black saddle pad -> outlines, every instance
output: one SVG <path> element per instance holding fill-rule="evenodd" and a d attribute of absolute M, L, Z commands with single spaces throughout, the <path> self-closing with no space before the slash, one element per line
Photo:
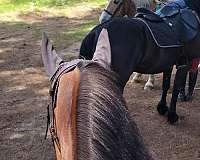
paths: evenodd
<path fill-rule="evenodd" d="M 147 20 L 143 18 L 139 18 L 147 27 L 151 34 L 154 40 L 157 45 L 158 46 L 163 48 L 170 47 L 179 47 L 183 45 L 180 40 L 180 38 L 179 34 L 176 29 L 176 28 L 172 27 L 175 25 L 172 21 L 155 23 L 155 22 Z"/>
<path fill-rule="evenodd" d="M 156 44 L 160 47 L 178 47 L 182 46 L 186 43 L 193 39 L 197 34 L 199 25 L 199 23 L 193 11 L 189 9 L 180 9 L 178 14 L 177 12 L 165 17 L 160 17 L 160 21 L 158 17 L 155 21 L 153 17 L 157 17 L 151 14 L 148 13 L 148 16 L 145 14 L 141 16 L 140 14 L 138 17 L 144 23 L 145 23 L 151 34 Z"/>

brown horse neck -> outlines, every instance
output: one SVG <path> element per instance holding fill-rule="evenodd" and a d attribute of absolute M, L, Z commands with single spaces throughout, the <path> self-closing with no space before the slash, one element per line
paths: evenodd
<path fill-rule="evenodd" d="M 77 158 L 76 147 L 77 149 L 76 118 L 76 114 L 77 98 L 80 79 L 80 70 L 76 68 L 73 71 L 66 73 L 62 75 L 59 81 L 59 85 L 58 89 L 56 107 L 54 111 L 55 113 L 55 126 L 57 135 L 59 140 L 59 144 L 60 148 L 55 144 L 56 153 L 57 159 L 68 160 L 76 160 Z"/>

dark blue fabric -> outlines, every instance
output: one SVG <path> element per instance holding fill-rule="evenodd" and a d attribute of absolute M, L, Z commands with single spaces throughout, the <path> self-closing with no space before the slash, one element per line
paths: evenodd
<path fill-rule="evenodd" d="M 154 22 L 147 20 L 143 19 L 141 20 L 145 23 L 151 34 L 158 47 L 169 47 L 182 46 L 183 44 L 181 43 L 180 36 L 180 32 L 177 31 L 177 25 L 178 25 L 176 17 L 173 17 L 166 21 L 158 22 Z"/>
<path fill-rule="evenodd" d="M 187 7 L 185 1 L 183 0 L 175 0 L 177 1 L 170 2 L 163 7 L 169 6 L 171 9 L 177 10 L 175 9 L 183 9 Z M 161 18 L 162 17 L 164 16 L 161 11 L 163 9 L 161 8 L 154 13 L 158 14 Z"/>
<path fill-rule="evenodd" d="M 159 47 L 168 47 L 181 46 L 185 43 L 193 39 L 196 35 L 197 34 L 198 22 L 194 14 L 191 12 L 190 7 L 187 6 L 184 0 L 176 0 L 178 1 L 174 1 L 167 4 L 156 12 L 156 14 L 160 17 L 164 19 L 164 21 L 156 22 L 154 20 L 148 19 L 148 15 L 142 18 L 144 22 L 147 26 L 151 33 L 156 43 Z M 191 4 L 192 2 L 189 1 Z"/>

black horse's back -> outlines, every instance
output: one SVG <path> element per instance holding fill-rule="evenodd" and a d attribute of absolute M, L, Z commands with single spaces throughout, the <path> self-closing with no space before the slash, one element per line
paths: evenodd
<path fill-rule="evenodd" d="M 106 28 L 108 31 L 110 40 L 112 44 L 110 45 L 113 46 L 117 40 L 123 42 L 120 44 L 125 44 L 130 47 L 130 43 L 133 42 L 131 47 L 132 47 L 136 46 L 133 44 L 135 44 L 132 40 L 133 37 L 137 38 L 139 33 L 140 33 L 144 25 L 143 23 L 135 19 L 118 17 L 116 17 L 104 23 L 98 25 L 93 28 L 86 36 L 82 41 L 80 49 L 80 58 L 91 59 L 93 58 L 93 55 L 95 51 L 97 42 L 99 35 L 103 28 Z M 117 45 L 119 49 L 122 48 L 121 46 Z M 126 42 L 128 43 L 123 43 Z M 116 47 L 111 47 L 114 48 Z"/>

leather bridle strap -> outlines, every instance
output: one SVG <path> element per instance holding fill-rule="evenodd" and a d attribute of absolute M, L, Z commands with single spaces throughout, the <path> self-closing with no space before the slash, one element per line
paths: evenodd
<path fill-rule="evenodd" d="M 108 11 L 109 10 L 104 9 L 105 12 L 112 17 L 114 15 Z"/>
<path fill-rule="evenodd" d="M 115 11 L 112 13 L 105 9 L 103 10 L 112 17 L 116 16 L 115 15 L 121 7 L 123 5 L 124 1 L 123 1 L 121 2 L 120 2 Z"/>

